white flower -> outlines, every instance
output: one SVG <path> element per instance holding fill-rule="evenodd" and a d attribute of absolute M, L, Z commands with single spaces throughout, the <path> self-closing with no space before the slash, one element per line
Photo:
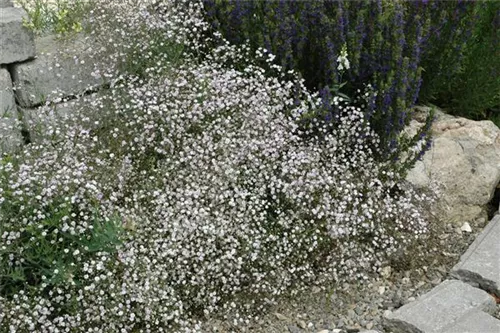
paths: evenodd
<path fill-rule="evenodd" d="M 347 46 L 345 43 L 341 50 L 339 57 L 337 58 L 338 66 L 339 67 L 337 67 L 339 71 L 342 71 L 350 69 L 350 63 L 348 59 Z"/>

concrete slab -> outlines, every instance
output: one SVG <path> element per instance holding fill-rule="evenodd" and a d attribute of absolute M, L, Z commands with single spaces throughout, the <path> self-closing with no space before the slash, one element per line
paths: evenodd
<path fill-rule="evenodd" d="M 452 270 L 450 276 L 456 278 L 487 291 L 500 297 L 500 215 L 496 215 L 490 222 L 462 256 L 460 261 Z"/>
<path fill-rule="evenodd" d="M 22 145 L 22 138 L 19 126 L 17 109 L 12 88 L 12 84 L 9 72 L 5 68 L 0 68 L 0 154 L 13 151 L 13 150 Z"/>
<path fill-rule="evenodd" d="M 500 333 L 500 320 L 497 319 L 481 311 L 471 311 L 470 313 L 466 314 L 455 323 L 449 327 L 444 330 L 443 333 Z"/>
<path fill-rule="evenodd" d="M 415 301 L 405 305 L 396 311 L 384 318 L 384 324 L 389 331 L 401 333 L 442 333 L 443 329 L 450 326 L 466 314 L 472 310 L 478 310 L 493 313 L 496 308 L 494 298 L 484 291 L 457 280 L 446 280 L 424 295 Z"/>
<path fill-rule="evenodd" d="M 17 64 L 12 68 L 14 82 L 19 105 L 25 108 L 31 108 L 42 105 L 46 102 L 58 98 L 78 95 L 101 86 L 107 81 L 102 78 L 93 77 L 95 59 L 90 58 L 89 44 L 82 35 L 70 40 L 58 40 L 53 36 L 47 36 L 36 38 L 37 58 L 33 61 Z"/>
<path fill-rule="evenodd" d="M 9 64 L 24 61 L 35 57 L 35 50 L 34 35 L 32 31 L 23 26 L 23 18 L 27 18 L 27 13 L 21 8 L 17 8 L 8 6 L 8 2 L 4 2 L 4 7 L 0 7 L 0 64 Z"/>

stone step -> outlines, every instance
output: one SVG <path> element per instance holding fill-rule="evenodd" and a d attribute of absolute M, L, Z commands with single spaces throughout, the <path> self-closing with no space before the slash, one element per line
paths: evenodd
<path fill-rule="evenodd" d="M 483 311 L 493 313 L 496 308 L 494 298 L 484 291 L 473 287 L 463 282 L 456 280 L 446 280 L 426 294 L 415 301 L 405 305 L 384 318 L 384 326 L 390 331 L 396 333 L 443 333 L 443 329 L 451 326 L 472 310 Z"/>
<path fill-rule="evenodd" d="M 24 108 L 32 108 L 43 104 L 48 101 L 61 97 L 75 96 L 87 91 L 98 88 L 104 84 L 106 80 L 93 76 L 95 60 L 91 58 L 88 49 L 89 45 L 82 35 L 66 41 L 58 40 L 53 36 L 45 36 L 36 39 L 37 58 L 32 61 L 16 64 L 12 70 L 14 83 L 16 87 L 16 93 L 19 105 Z"/>
<path fill-rule="evenodd" d="M 12 84 L 9 72 L 4 68 L 0 68 L 0 154 L 10 152 L 22 145 L 22 138 L 21 133 L 17 125 L 18 115 L 12 88 Z"/>
<path fill-rule="evenodd" d="M 445 329 L 443 333 L 500 333 L 500 320 L 497 319 L 481 311 L 472 311 L 466 314 L 451 326 Z"/>
<path fill-rule="evenodd" d="M 460 262 L 452 269 L 451 276 L 487 291 L 500 297 L 500 215 L 496 215 L 489 223 L 468 249 L 462 256 Z"/>
<path fill-rule="evenodd" d="M 34 35 L 32 31 L 23 26 L 23 18 L 27 18 L 27 13 L 22 9 L 9 6 L 8 7 L 9 1 L 2 1 L 4 7 L 0 6 L 0 64 L 9 64 L 24 61 L 35 57 L 35 50 Z"/>

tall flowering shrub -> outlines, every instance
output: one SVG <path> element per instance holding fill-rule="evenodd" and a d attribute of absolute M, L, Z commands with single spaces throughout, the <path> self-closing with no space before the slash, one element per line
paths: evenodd
<path fill-rule="evenodd" d="M 421 98 L 425 101 L 430 101 L 445 108 L 451 113 L 477 120 L 490 119 L 500 125 L 500 3 L 495 1 L 480 2 L 475 6 L 473 14 L 476 20 L 475 24 L 468 26 L 466 22 L 457 23 L 457 14 L 451 12 L 442 18 L 453 22 L 453 29 L 461 31 L 468 43 L 457 43 L 448 45 L 446 49 L 451 53 L 461 53 L 462 62 L 448 63 L 452 70 L 443 66 L 438 68 L 432 63 L 424 66 L 432 68 L 436 68 L 441 75 L 434 76 L 433 72 L 425 73 L 424 80 L 424 87 Z M 436 58 L 442 50 L 436 49 L 433 54 Z M 450 32 L 448 28 L 442 32 L 448 34 L 457 32 Z M 427 62 L 433 61 L 433 57 L 428 57 Z"/>
<path fill-rule="evenodd" d="M 40 141 L 28 146 L 18 155 L 0 160 L 0 331 L 75 332 L 199 332 L 199 319 L 216 315 L 233 319 L 239 325 L 285 292 L 296 292 L 309 283 L 323 278 L 343 281 L 377 273 L 388 258 L 427 231 L 427 223 L 421 205 L 427 199 L 402 185 L 389 164 L 375 160 L 373 148 L 381 143 L 361 108 L 333 99 L 339 106 L 338 125 L 309 116 L 320 113 L 324 106 L 318 94 L 310 93 L 296 76 L 272 65 L 278 76 L 270 77 L 262 68 L 252 63 L 253 51 L 247 46 L 235 46 L 220 40 L 220 46 L 204 54 L 203 61 L 193 56 L 198 38 L 208 27 L 201 17 L 201 6 L 192 2 L 165 1 L 156 6 L 137 1 L 103 4 L 94 17 L 100 22 L 91 43 L 97 58 L 107 60 L 104 67 L 96 69 L 96 75 L 111 75 L 110 89 L 81 104 L 76 113 L 40 125 Z M 148 56 L 145 68 L 136 65 L 132 56 L 139 49 Z M 272 56 L 259 49 L 255 57 L 271 64 Z M 141 39 L 150 36 L 166 36 L 148 43 Z M 175 50 L 171 53 L 159 52 L 167 43 Z M 119 69 L 124 72 L 116 78 L 113 73 Z"/>
<path fill-rule="evenodd" d="M 286 68 L 299 70 L 305 80 L 307 87 L 321 90 L 323 101 L 329 105 L 332 97 L 329 87 L 342 85 L 341 74 L 337 62 L 343 47 L 347 46 L 350 64 L 344 77 L 348 83 L 342 90 L 349 95 L 354 93 L 370 82 L 377 93 L 363 110 L 382 140 L 380 159 L 394 159 L 407 149 L 397 138 L 410 118 L 410 109 L 416 102 L 423 79 L 422 70 L 428 71 L 430 75 L 444 76 L 450 74 L 460 57 L 460 50 L 468 36 L 465 30 L 456 28 L 473 24 L 473 3 L 462 1 L 275 1 L 204 0 L 206 15 L 213 28 L 220 32 L 232 42 L 239 43 L 249 40 L 252 46 L 265 48 L 277 56 L 278 63 Z M 338 108 L 332 104 L 332 112 L 335 117 L 339 112 Z M 447 50 L 449 44 L 457 47 Z"/>

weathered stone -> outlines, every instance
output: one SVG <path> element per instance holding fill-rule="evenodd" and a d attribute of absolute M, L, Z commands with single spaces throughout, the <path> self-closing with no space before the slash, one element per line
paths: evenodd
<path fill-rule="evenodd" d="M 496 295 L 500 297 L 500 215 L 496 215 L 489 223 L 468 249 L 462 256 L 460 261 L 452 270 L 451 275 L 463 281 L 471 284 Z"/>
<path fill-rule="evenodd" d="M 17 109 L 12 88 L 12 84 L 9 72 L 5 68 L 0 68 L 0 153 L 9 152 L 22 144 L 22 137 L 18 125 L 18 118 Z"/>
<path fill-rule="evenodd" d="M 61 102 L 57 104 L 52 104 L 30 109 L 24 108 L 19 108 L 23 120 L 24 126 L 29 133 L 31 142 L 40 143 L 41 138 L 50 132 L 57 123 L 57 121 L 67 119 L 75 114 L 85 112 L 91 108 L 98 109 L 94 104 L 96 100 L 97 93 L 88 95 L 85 95 L 65 102 Z"/>
<path fill-rule="evenodd" d="M 12 1 L 10 0 L 0 0 L 0 8 L 12 7 L 13 5 Z"/>
<path fill-rule="evenodd" d="M 500 129 L 490 121 L 474 121 L 463 118 L 452 117 L 437 110 L 437 118 L 432 127 L 433 143 L 431 148 L 407 175 L 407 180 L 418 188 L 437 188 L 439 192 L 439 207 L 435 213 L 438 219 L 444 223 L 451 222 L 459 226 L 483 216 L 487 205 L 493 197 L 495 189 L 500 180 Z M 423 123 L 424 116 L 417 116 L 411 122 L 406 132 L 413 135 Z M 429 108 L 417 108 L 418 114 L 424 115 L 429 112 Z"/>
<path fill-rule="evenodd" d="M 442 333 L 496 333 L 500 332 L 500 320 L 493 317 L 488 314 L 481 311 L 474 310 L 466 314 L 449 327 L 445 328 Z"/>
<path fill-rule="evenodd" d="M 89 57 L 88 44 L 82 35 L 70 40 L 57 40 L 52 36 L 36 38 L 36 47 L 39 54 L 35 60 L 15 65 L 13 69 L 13 76 L 19 103 L 22 107 L 31 108 L 58 98 L 78 95 L 86 91 L 98 88 L 105 83 L 103 79 L 93 76 L 95 61 Z"/>
<path fill-rule="evenodd" d="M 27 28 L 23 26 L 23 18 L 27 18 L 27 13 L 22 8 L 18 8 L 6 6 L 7 2 L 4 7 L 0 9 L 0 64 L 7 64 L 24 61 L 33 58 L 35 55 L 35 45 L 33 32 Z"/>
<path fill-rule="evenodd" d="M 463 232 L 471 233 L 472 231 L 472 229 L 469 223 L 467 222 L 465 222 L 460 229 Z"/>
<path fill-rule="evenodd" d="M 446 280 L 426 294 L 415 301 L 404 306 L 384 318 L 384 324 L 388 330 L 400 333 L 442 333 L 443 329 L 450 326 L 471 310 L 479 310 L 489 312 L 495 311 L 496 307 L 493 297 L 488 294 L 484 291 L 457 280 Z"/>

